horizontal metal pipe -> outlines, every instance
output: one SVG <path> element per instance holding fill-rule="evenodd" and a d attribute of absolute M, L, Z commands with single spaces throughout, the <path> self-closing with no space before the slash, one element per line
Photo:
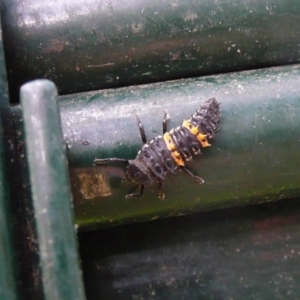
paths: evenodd
<path fill-rule="evenodd" d="M 81 229 L 150 219 L 184 214 L 202 210 L 241 205 L 297 196 L 300 194 L 300 158 L 299 154 L 300 146 L 299 132 L 300 128 L 300 65 L 282 67 L 167 82 L 71 95 L 60 97 L 61 116 L 64 138 L 68 146 L 68 153 L 71 181 L 75 206 L 76 220 Z M 144 198 L 126 200 L 125 196 L 133 186 L 124 179 L 124 166 L 116 164 L 94 167 L 93 162 L 95 158 L 117 157 L 131 159 L 135 157 L 142 144 L 134 114 L 138 113 L 145 127 L 148 140 L 161 134 L 163 111 L 167 110 L 171 117 L 168 124 L 169 128 L 178 126 L 197 109 L 203 101 L 214 96 L 221 104 L 221 129 L 212 141 L 212 147 L 203 149 L 203 154 L 187 164 L 206 181 L 201 186 L 183 173 L 168 176 L 163 189 L 167 198 L 163 201 L 157 199 L 157 185 L 146 186 Z"/>
<path fill-rule="evenodd" d="M 299 61 L 300 17 L 300 2 L 296 0 L 244 0 L 196 1 L 192 0 L 164 1 L 155 0 L 150 2 L 146 0 L 130 1 L 62 0 L 58 2 L 53 0 L 46 1 L 36 0 L 2 0 L 1 13 L 6 60 L 10 90 L 14 102 L 18 101 L 18 89 L 20 85 L 33 79 L 46 78 L 55 82 L 60 94 L 65 94 L 144 83 L 241 70 L 295 63 Z"/>
<path fill-rule="evenodd" d="M 299 195 L 300 158 L 299 154 L 300 146 L 299 132 L 300 126 L 300 85 L 300 66 L 277 68 L 161 83 L 144 86 L 134 87 L 61 97 L 62 122 L 65 139 L 69 147 L 69 155 L 77 221 L 81 225 L 94 225 L 98 223 L 133 221 L 137 219 L 149 219 L 163 216 L 176 215 L 199 210 L 271 200 Z M 161 201 L 157 199 L 157 186 L 146 187 L 145 196 L 140 199 L 125 200 L 124 196 L 131 187 L 124 179 L 122 166 L 115 166 L 92 167 L 93 159 L 109 157 L 134 158 L 142 143 L 133 113 L 138 113 L 145 127 L 148 140 L 161 133 L 163 110 L 167 110 L 171 117 L 169 126 L 174 127 L 181 124 L 182 119 L 189 117 L 199 106 L 202 101 L 215 96 L 221 103 L 221 129 L 213 141 L 211 148 L 203 150 L 203 155 L 195 158 L 189 165 L 206 181 L 204 185 L 199 185 L 184 174 L 169 176 L 164 187 L 167 200 Z"/>

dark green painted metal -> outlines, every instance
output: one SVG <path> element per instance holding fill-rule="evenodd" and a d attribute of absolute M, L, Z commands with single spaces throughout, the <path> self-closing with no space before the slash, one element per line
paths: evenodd
<path fill-rule="evenodd" d="M 151 299 L 155 300 L 184 299 L 195 300 L 204 299 L 241 299 L 245 300 L 260 299 L 300 299 L 299 273 L 300 253 L 300 225 L 299 221 L 300 203 L 299 199 L 286 200 L 275 203 L 268 203 L 244 207 L 226 209 L 181 217 L 129 225 L 83 233 L 79 238 L 83 269 L 86 287 L 87 299 Z"/>
<path fill-rule="evenodd" d="M 21 114 L 14 114 L 14 107 L 10 107 L 10 112 L 11 134 L 7 139 L 11 158 L 6 160 L 9 164 L 10 178 L 9 178 L 13 219 L 14 221 L 13 237 L 14 241 L 14 249 L 16 252 L 16 265 L 18 272 L 16 279 L 18 284 L 18 290 L 24 299 L 44 300 L 40 261 L 38 247 L 38 243 L 37 232 L 35 223 L 34 212 L 28 166 L 26 154 L 23 125 L 23 118 Z"/>
<path fill-rule="evenodd" d="M 11 150 L 12 140 L 9 123 L 9 107 L 8 90 L 4 55 L 2 39 L 2 30 L 0 24 L 0 104 L 0 300 L 12 300 L 17 299 L 16 282 L 16 249 L 14 249 L 12 236 L 14 219 L 12 215 L 10 192 L 9 184 L 11 183 L 9 180 L 9 172 L 10 163 L 9 161 L 10 157 L 8 154 Z"/>
<path fill-rule="evenodd" d="M 67 94 L 75 92 L 92 90 L 172 79 L 294 63 L 299 62 L 300 16 L 300 2 L 296 0 L 227 0 L 213 1 L 207 0 L 151 1 L 141 0 L 137 1 L 103 0 L 76 1 L 4 0 L 1 6 L 7 64 L 11 92 L 16 102 L 18 87 L 31 79 L 46 78 L 53 80 L 61 93 Z"/>
<path fill-rule="evenodd" d="M 241 205 L 298 196 L 300 192 L 299 174 L 300 170 L 300 142 L 297 135 L 300 127 L 300 86 L 300 65 L 291 66 L 205 77 L 87 93 L 60 97 L 60 103 L 63 133 L 67 146 L 75 209 L 76 223 L 83 229 L 185 214 L 202 210 Z M 118 165 L 99 167 L 92 166 L 94 158 L 113 157 L 134 158 L 142 145 L 134 114 L 139 114 L 145 126 L 148 139 L 160 134 L 163 110 L 168 110 L 171 116 L 169 127 L 175 127 L 194 112 L 201 102 L 210 97 L 216 97 L 221 103 L 221 130 L 212 143 L 212 147 L 203 150 L 203 155 L 196 157 L 189 165 L 205 179 L 205 184 L 199 185 L 182 173 L 175 176 L 169 175 L 164 186 L 166 201 L 157 200 L 157 185 L 146 187 L 144 198 L 126 200 L 125 195 L 133 186 L 125 180 L 123 167 Z M 16 115 L 20 113 L 16 107 Z"/>
<path fill-rule="evenodd" d="M 11 242 L 11 231 L 12 225 L 8 222 L 12 219 L 8 209 L 9 196 L 8 189 L 8 184 L 7 179 L 5 173 L 4 152 L 2 138 L 0 140 L 0 242 L 1 240 L 0 250 L 0 299 L 7 300 L 12 300 L 17 298 L 16 296 L 15 275 L 13 272 L 13 255 L 14 253 Z M 0 136 L 3 137 L 3 131 L 0 123 Z"/>
<path fill-rule="evenodd" d="M 267 201 L 300 195 L 300 142 L 299 138 L 300 122 L 300 65 L 291 66 L 198 78 L 82 94 L 65 96 L 60 98 L 63 131 L 68 147 L 72 183 L 75 202 L 76 222 L 83 227 L 150 219 L 183 214 L 195 211 Z M 205 184 L 199 185 L 183 173 L 168 177 L 164 188 L 166 196 L 166 201 L 157 200 L 157 186 L 146 187 L 144 198 L 127 200 L 124 197 L 133 186 L 124 180 L 123 166 L 114 165 L 103 167 L 92 167 L 94 158 L 116 157 L 127 158 L 134 158 L 142 144 L 134 113 L 138 113 L 145 126 L 148 140 L 161 133 L 163 110 L 167 110 L 171 116 L 169 127 L 176 127 L 186 118 L 192 114 L 202 101 L 215 96 L 221 103 L 221 130 L 212 142 L 212 147 L 203 150 L 203 155 L 195 158 L 189 165 L 201 176 L 205 179 Z"/>
<path fill-rule="evenodd" d="M 67 174 L 67 166 L 58 108 L 56 99 L 57 93 L 55 85 L 47 80 L 38 80 L 22 86 L 21 95 L 28 160 L 31 185 L 38 236 L 38 240 L 41 262 L 45 299 L 84 299 L 84 295 L 77 254 L 77 249 L 71 204 L 72 200 L 69 181 Z"/>

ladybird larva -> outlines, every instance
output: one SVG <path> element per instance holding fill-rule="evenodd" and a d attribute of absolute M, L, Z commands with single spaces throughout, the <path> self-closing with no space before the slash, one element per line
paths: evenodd
<path fill-rule="evenodd" d="M 137 114 L 136 117 L 144 145 L 138 153 L 135 159 L 131 160 L 117 158 L 95 159 L 94 164 L 102 164 L 108 162 L 121 162 L 127 164 L 126 175 L 127 179 L 137 186 L 140 186 L 140 193 L 128 193 L 125 198 L 140 197 L 143 195 L 145 185 L 157 182 L 159 187 L 158 190 L 158 198 L 165 198 L 162 189 L 164 180 L 167 172 L 174 173 L 178 168 L 183 170 L 190 176 L 195 179 L 200 183 L 205 183 L 202 178 L 194 174 L 186 167 L 185 162 L 192 159 L 193 156 L 201 153 L 201 149 L 210 146 L 208 140 L 214 136 L 219 127 L 220 111 L 220 104 L 214 97 L 205 101 L 200 107 L 188 120 L 184 120 L 182 124 L 174 129 L 167 131 L 167 112 L 164 112 L 163 125 L 163 135 L 155 137 L 147 144 L 144 128 Z"/>

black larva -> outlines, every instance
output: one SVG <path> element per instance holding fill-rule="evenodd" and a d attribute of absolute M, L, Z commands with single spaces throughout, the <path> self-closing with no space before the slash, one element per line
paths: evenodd
<path fill-rule="evenodd" d="M 201 148 L 210 146 L 207 139 L 211 139 L 217 131 L 220 117 L 220 105 L 214 97 L 205 101 L 200 107 L 188 120 L 184 120 L 180 126 L 167 132 L 167 112 L 164 113 L 163 126 L 163 136 L 157 136 L 147 144 L 144 128 L 137 114 L 136 117 L 144 145 L 134 160 L 130 160 L 117 158 L 95 159 L 94 164 L 102 164 L 108 162 L 122 162 L 127 164 L 126 176 L 128 180 L 141 187 L 139 194 L 133 193 L 127 194 L 125 198 L 140 197 L 143 195 L 145 185 L 157 182 L 159 186 L 158 193 L 158 198 L 164 198 L 162 187 L 167 172 L 174 173 L 177 168 L 184 170 L 189 175 L 194 178 L 200 183 L 205 182 L 202 178 L 194 174 L 185 166 L 185 162 L 193 158 L 191 156 L 201 153 Z"/>

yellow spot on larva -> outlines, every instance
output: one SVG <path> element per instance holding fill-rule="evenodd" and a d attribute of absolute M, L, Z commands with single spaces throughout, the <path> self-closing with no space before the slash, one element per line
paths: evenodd
<path fill-rule="evenodd" d="M 182 126 L 183 126 L 189 130 L 193 135 L 197 135 L 199 132 L 198 128 L 192 124 L 187 120 L 184 120 Z"/>
<path fill-rule="evenodd" d="M 171 152 L 171 154 L 174 160 L 178 166 L 184 166 L 184 162 L 179 153 L 175 150 Z"/>
<path fill-rule="evenodd" d="M 169 151 L 174 151 L 175 149 L 175 145 L 172 140 L 170 135 L 167 131 L 163 136 L 165 143 L 166 144 Z"/>
<path fill-rule="evenodd" d="M 208 143 L 207 139 L 207 135 L 204 135 L 200 133 L 196 136 L 197 138 L 197 140 L 201 143 L 202 147 L 208 147 L 212 145 Z"/>
<path fill-rule="evenodd" d="M 176 149 L 175 145 L 172 140 L 171 136 L 169 132 L 166 132 L 163 136 L 163 138 L 168 150 L 171 152 L 172 157 L 176 163 L 176 164 L 180 166 L 184 166 L 184 162 L 179 153 Z"/>
<path fill-rule="evenodd" d="M 192 134 L 196 136 L 197 140 L 201 143 L 202 147 L 208 147 L 212 145 L 208 143 L 207 139 L 207 135 L 205 135 L 200 132 L 199 131 L 197 127 L 192 124 L 191 124 L 189 120 L 184 120 L 182 126 L 188 129 Z"/>

